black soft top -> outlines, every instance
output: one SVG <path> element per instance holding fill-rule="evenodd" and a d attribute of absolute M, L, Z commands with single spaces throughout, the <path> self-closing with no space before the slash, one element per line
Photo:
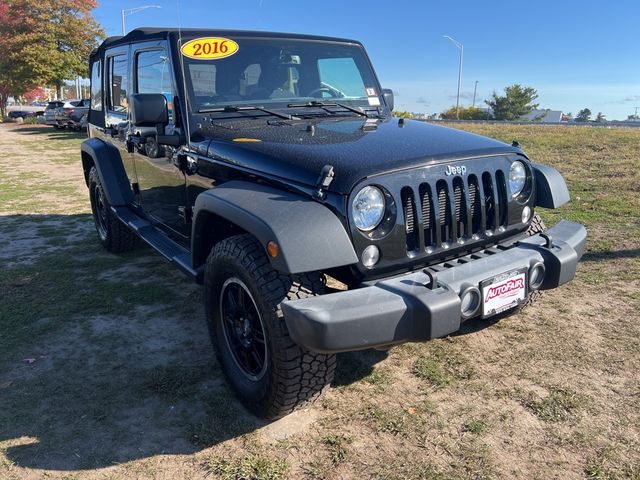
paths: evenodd
<path fill-rule="evenodd" d="M 135 29 L 124 36 L 115 36 L 109 37 L 90 55 L 93 57 L 102 51 L 110 47 L 132 43 L 158 39 L 167 39 L 172 36 L 177 37 L 180 31 L 184 37 L 202 36 L 255 37 L 289 39 L 299 39 L 349 43 L 361 45 L 358 41 L 350 39 L 331 37 L 301 34 L 260 31 L 234 30 L 228 29 L 202 29 L 184 28 L 180 30 L 175 28 L 147 27 Z"/>

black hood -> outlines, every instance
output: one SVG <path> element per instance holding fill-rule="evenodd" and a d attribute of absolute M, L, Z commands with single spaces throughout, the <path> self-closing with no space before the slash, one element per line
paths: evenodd
<path fill-rule="evenodd" d="M 349 193 L 356 183 L 363 179 L 380 173 L 442 161 L 477 156 L 513 152 L 521 153 L 519 149 L 495 140 L 458 130 L 417 121 L 399 122 L 396 118 L 368 119 L 353 117 L 331 117 L 318 120 L 301 121 L 271 120 L 267 122 L 263 118 L 217 121 L 199 130 L 199 134 L 211 140 L 207 155 L 250 169 L 308 185 L 314 185 L 324 165 L 334 166 L 335 177 L 330 190 L 340 193 Z"/>

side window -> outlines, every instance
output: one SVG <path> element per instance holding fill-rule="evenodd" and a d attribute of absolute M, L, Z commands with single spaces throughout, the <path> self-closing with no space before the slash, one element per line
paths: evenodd
<path fill-rule="evenodd" d="M 91 102 L 90 106 L 92 110 L 98 111 L 102 110 L 102 89 L 101 66 L 101 61 L 95 61 L 92 66 L 91 75 Z"/>
<path fill-rule="evenodd" d="M 142 51 L 136 55 L 136 77 L 137 93 L 163 93 L 167 99 L 170 114 L 173 109 L 172 100 L 172 83 L 169 58 L 167 54 L 164 50 Z"/>
<path fill-rule="evenodd" d="M 343 98 L 355 98 L 359 99 L 366 96 L 365 87 L 361 74 L 353 58 L 327 58 L 318 60 L 318 69 L 321 83 L 323 87 L 327 87 L 337 91 L 343 95 Z"/>
<path fill-rule="evenodd" d="M 109 100 L 109 109 L 119 113 L 128 113 L 128 76 L 127 65 L 128 63 L 126 55 L 119 55 L 109 58 L 109 87 L 110 91 Z"/>
<path fill-rule="evenodd" d="M 170 94 L 172 90 L 169 66 L 169 59 L 165 51 L 158 50 L 144 51 L 137 54 L 136 73 L 137 93 L 157 93 Z"/>

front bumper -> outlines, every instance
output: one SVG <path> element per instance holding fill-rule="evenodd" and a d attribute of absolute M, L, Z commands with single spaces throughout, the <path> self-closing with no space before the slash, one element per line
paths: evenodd
<path fill-rule="evenodd" d="M 375 285 L 348 291 L 284 302 L 282 308 L 289 332 L 294 342 L 313 351 L 329 353 L 379 347 L 411 341 L 423 341 L 448 335 L 458 330 L 463 319 L 460 294 L 469 288 L 478 287 L 484 280 L 515 269 L 543 264 L 545 269 L 544 279 L 539 289 L 553 289 L 574 279 L 578 262 L 585 250 L 587 233 L 584 226 L 563 220 L 544 233 L 522 239 L 510 246 L 499 246 L 429 268 L 429 272 L 436 277 L 436 288 L 430 288 L 430 276 L 422 270 L 397 277 L 378 281 Z"/>

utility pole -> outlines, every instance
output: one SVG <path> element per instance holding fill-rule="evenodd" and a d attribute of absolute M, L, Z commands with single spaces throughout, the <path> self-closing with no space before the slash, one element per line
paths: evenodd
<path fill-rule="evenodd" d="M 446 38 L 454 44 L 460 51 L 459 63 L 458 80 L 457 88 L 456 113 L 456 118 L 459 119 L 459 104 L 460 96 L 461 80 L 463 60 L 463 56 L 464 46 L 460 43 L 453 39 L 452 37 L 445 35 L 444 38 Z"/>
<path fill-rule="evenodd" d="M 476 95 L 477 89 L 477 88 L 479 81 L 476 80 L 475 82 L 473 98 L 472 107 L 475 108 Z"/>
<path fill-rule="evenodd" d="M 122 36 L 126 35 L 125 16 L 137 13 L 146 9 L 153 8 L 162 8 L 161 6 L 155 5 L 147 5 L 143 6 L 129 9 L 122 9 L 121 12 Z"/>

